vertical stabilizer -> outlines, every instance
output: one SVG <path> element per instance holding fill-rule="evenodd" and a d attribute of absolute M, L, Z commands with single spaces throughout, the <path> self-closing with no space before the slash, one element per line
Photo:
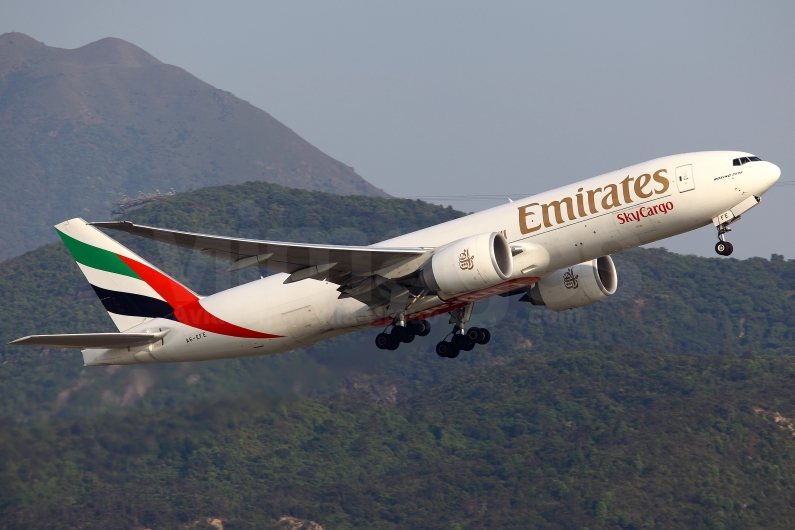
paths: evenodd
<path fill-rule="evenodd" d="M 198 295 L 165 274 L 119 243 L 88 224 L 84 220 L 77 218 L 55 225 L 56 230 L 120 331 L 124 331 L 155 317 L 175 319 L 173 311 L 197 301 Z"/>

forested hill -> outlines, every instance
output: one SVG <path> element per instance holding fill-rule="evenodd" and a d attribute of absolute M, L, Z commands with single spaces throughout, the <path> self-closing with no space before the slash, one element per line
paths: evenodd
<path fill-rule="evenodd" d="M 618 293 L 607 301 L 559 314 L 500 296 L 476 305 L 473 324 L 490 327 L 493 341 L 455 359 L 440 359 L 432 348 L 451 328 L 444 316 L 433 319 L 433 332 L 393 352 L 378 351 L 373 344 L 374 330 L 344 336 L 296 351 L 260 358 L 166 365 L 84 368 L 78 351 L 13 347 L 4 344 L 25 334 L 113 330 L 110 319 L 61 243 L 48 245 L 0 264 L 0 520 L 7 529 L 52 526 L 67 528 L 213 528 L 219 519 L 225 528 L 290 528 L 280 517 L 288 516 L 320 522 L 324 528 L 789 528 L 795 491 L 795 402 L 794 398 L 795 262 L 780 258 L 740 260 L 681 256 L 658 249 L 637 249 L 614 256 L 619 274 Z M 331 195 L 258 182 L 186 192 L 128 214 L 133 222 L 222 234 L 300 241 L 365 244 L 465 215 L 454 210 L 411 200 Z M 231 275 L 209 257 L 121 234 L 123 242 L 204 294 L 254 279 L 260 271 L 249 269 Z"/>
<path fill-rule="evenodd" d="M 159 407 L 205 398 L 217 399 L 262 390 L 280 395 L 297 391 L 315 396 L 337 390 L 348 367 L 362 368 L 372 363 L 369 335 L 363 348 L 357 344 L 338 356 L 339 342 L 288 355 L 228 362 L 157 366 L 153 368 L 85 371 L 79 351 L 26 348 L 6 345 L 11 340 L 28 334 L 116 331 L 100 302 L 64 246 L 56 242 L 0 264 L 0 418 L 9 415 L 20 421 L 39 421 L 56 417 L 98 413 L 103 410 L 125 411 L 134 406 Z M 275 184 L 255 183 L 207 188 L 178 195 L 129 213 L 129 219 L 140 223 L 200 232 L 291 241 L 364 245 L 460 217 L 464 213 L 419 201 L 357 196 L 344 196 L 287 188 Z M 170 247 L 125 234 L 110 233 L 178 279 L 205 295 L 259 277 L 257 268 L 227 274 L 228 262 L 217 263 L 201 253 Z M 314 355 L 325 352 L 335 366 L 326 368 Z"/>
<path fill-rule="evenodd" d="M 433 320 L 433 333 L 393 352 L 378 351 L 373 344 L 374 330 L 345 336 L 294 352 L 261 358 L 172 365 L 84 368 L 78 351 L 11 347 L 4 343 L 27 334 L 114 331 L 111 321 L 65 248 L 58 242 L 0 264 L 0 417 L 9 416 L 24 423 L 92 415 L 103 412 L 126 413 L 136 408 L 159 409 L 200 400 L 216 400 L 251 394 L 322 396 L 347 388 L 364 389 L 379 401 L 400 400 L 413 393 L 451 380 L 463 374 L 526 352 L 560 352 L 622 345 L 635 351 L 653 353 L 790 355 L 794 353 L 795 305 L 795 261 L 743 260 L 681 256 L 658 249 L 637 249 L 614 256 L 619 274 L 618 293 L 608 300 L 578 310 L 559 313 L 500 297 L 476 304 L 474 324 L 486 324 L 493 332 L 492 342 L 452 361 L 437 358 L 432 348 L 451 329 L 444 316 Z M 134 222 L 194 231 L 292 241 L 367 244 L 461 216 L 460 212 L 412 200 L 343 196 L 285 188 L 263 182 L 195 190 L 129 213 Z M 216 265 L 204 255 L 128 236 L 119 238 L 178 278 L 205 294 L 258 277 L 256 268 L 228 275 L 226 261 Z"/>
<path fill-rule="evenodd" d="M 145 51 L 121 39 L 108 38 L 71 50 L 49 47 L 21 33 L 0 34 L 0 219 L 0 259 L 5 259 L 56 239 L 51 226 L 76 215 L 94 219 L 107 219 L 112 203 L 126 194 L 133 197 L 142 192 L 197 189 L 203 187 L 259 180 L 293 187 L 345 194 L 386 195 L 355 173 L 354 169 L 322 153 L 267 113 L 225 91 L 210 86 L 178 67 L 164 64 Z"/>
<path fill-rule="evenodd" d="M 792 388 L 795 372 L 794 357 L 659 355 L 612 350 L 548 355 L 526 355 L 439 388 L 423 391 L 395 405 L 377 404 L 353 392 L 322 401 L 275 402 L 264 399 L 242 399 L 212 404 L 199 403 L 158 413 L 139 412 L 123 417 L 102 417 L 27 428 L 6 423 L 0 431 L 0 516 L 5 528 L 211 528 L 207 521 L 218 518 L 225 529 L 280 528 L 275 522 L 285 515 L 312 520 L 327 528 L 401 529 L 587 528 L 594 529 L 791 528 L 795 512 L 795 404 Z"/>

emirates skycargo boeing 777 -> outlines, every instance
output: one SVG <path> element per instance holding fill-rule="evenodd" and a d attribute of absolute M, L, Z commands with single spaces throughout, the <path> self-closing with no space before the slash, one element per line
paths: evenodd
<path fill-rule="evenodd" d="M 450 312 L 453 329 L 435 348 L 439 356 L 452 358 L 490 340 L 489 330 L 467 326 L 474 302 L 496 295 L 523 295 L 522 300 L 560 312 L 603 300 L 616 292 L 617 274 L 610 254 L 680 234 L 713 223 L 718 231 L 717 254 L 728 256 L 733 248 L 724 238 L 731 224 L 760 202 L 762 195 L 780 178 L 780 168 L 744 152 L 697 152 L 656 159 L 368 246 L 344 246 L 289 243 L 214 236 L 136 225 L 126 221 L 89 223 L 77 218 L 63 222 L 55 228 L 120 331 L 111 333 L 27 336 L 10 344 L 72 348 L 81 348 L 85 365 L 105 365 L 193 361 L 263 355 L 287 351 L 353 331 L 373 328 L 377 348 L 392 350 L 430 332 L 429 317 Z M 104 234 L 95 227 L 124 231 L 165 243 L 212 253 L 231 262 L 230 271 L 258 265 L 277 273 L 203 298 Z M 390 332 L 374 332 L 391 326 Z"/>

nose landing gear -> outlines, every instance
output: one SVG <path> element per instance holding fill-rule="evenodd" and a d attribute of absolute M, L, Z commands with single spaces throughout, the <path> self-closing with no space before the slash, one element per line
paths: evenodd
<path fill-rule="evenodd" d="M 731 231 L 730 225 L 740 220 L 743 214 L 761 202 L 761 197 L 754 195 L 747 198 L 729 210 L 713 218 L 712 220 L 718 231 L 718 237 L 719 241 L 715 246 L 716 253 L 722 256 L 728 256 L 732 254 L 733 250 L 733 245 L 725 240 L 725 234 Z"/>
<path fill-rule="evenodd" d="M 728 256 L 732 254 L 733 250 L 733 245 L 729 242 L 725 241 L 725 234 L 731 231 L 731 228 L 729 228 L 727 222 L 718 226 L 718 234 L 719 242 L 715 246 L 715 250 L 718 255 L 724 256 Z"/>

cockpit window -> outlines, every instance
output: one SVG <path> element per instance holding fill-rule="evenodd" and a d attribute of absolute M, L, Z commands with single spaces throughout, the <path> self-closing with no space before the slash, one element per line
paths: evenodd
<path fill-rule="evenodd" d="M 745 157 L 735 158 L 733 161 L 733 166 L 740 166 L 750 162 L 758 161 L 762 161 L 761 158 L 754 156 L 750 156 L 752 157 Z"/>

